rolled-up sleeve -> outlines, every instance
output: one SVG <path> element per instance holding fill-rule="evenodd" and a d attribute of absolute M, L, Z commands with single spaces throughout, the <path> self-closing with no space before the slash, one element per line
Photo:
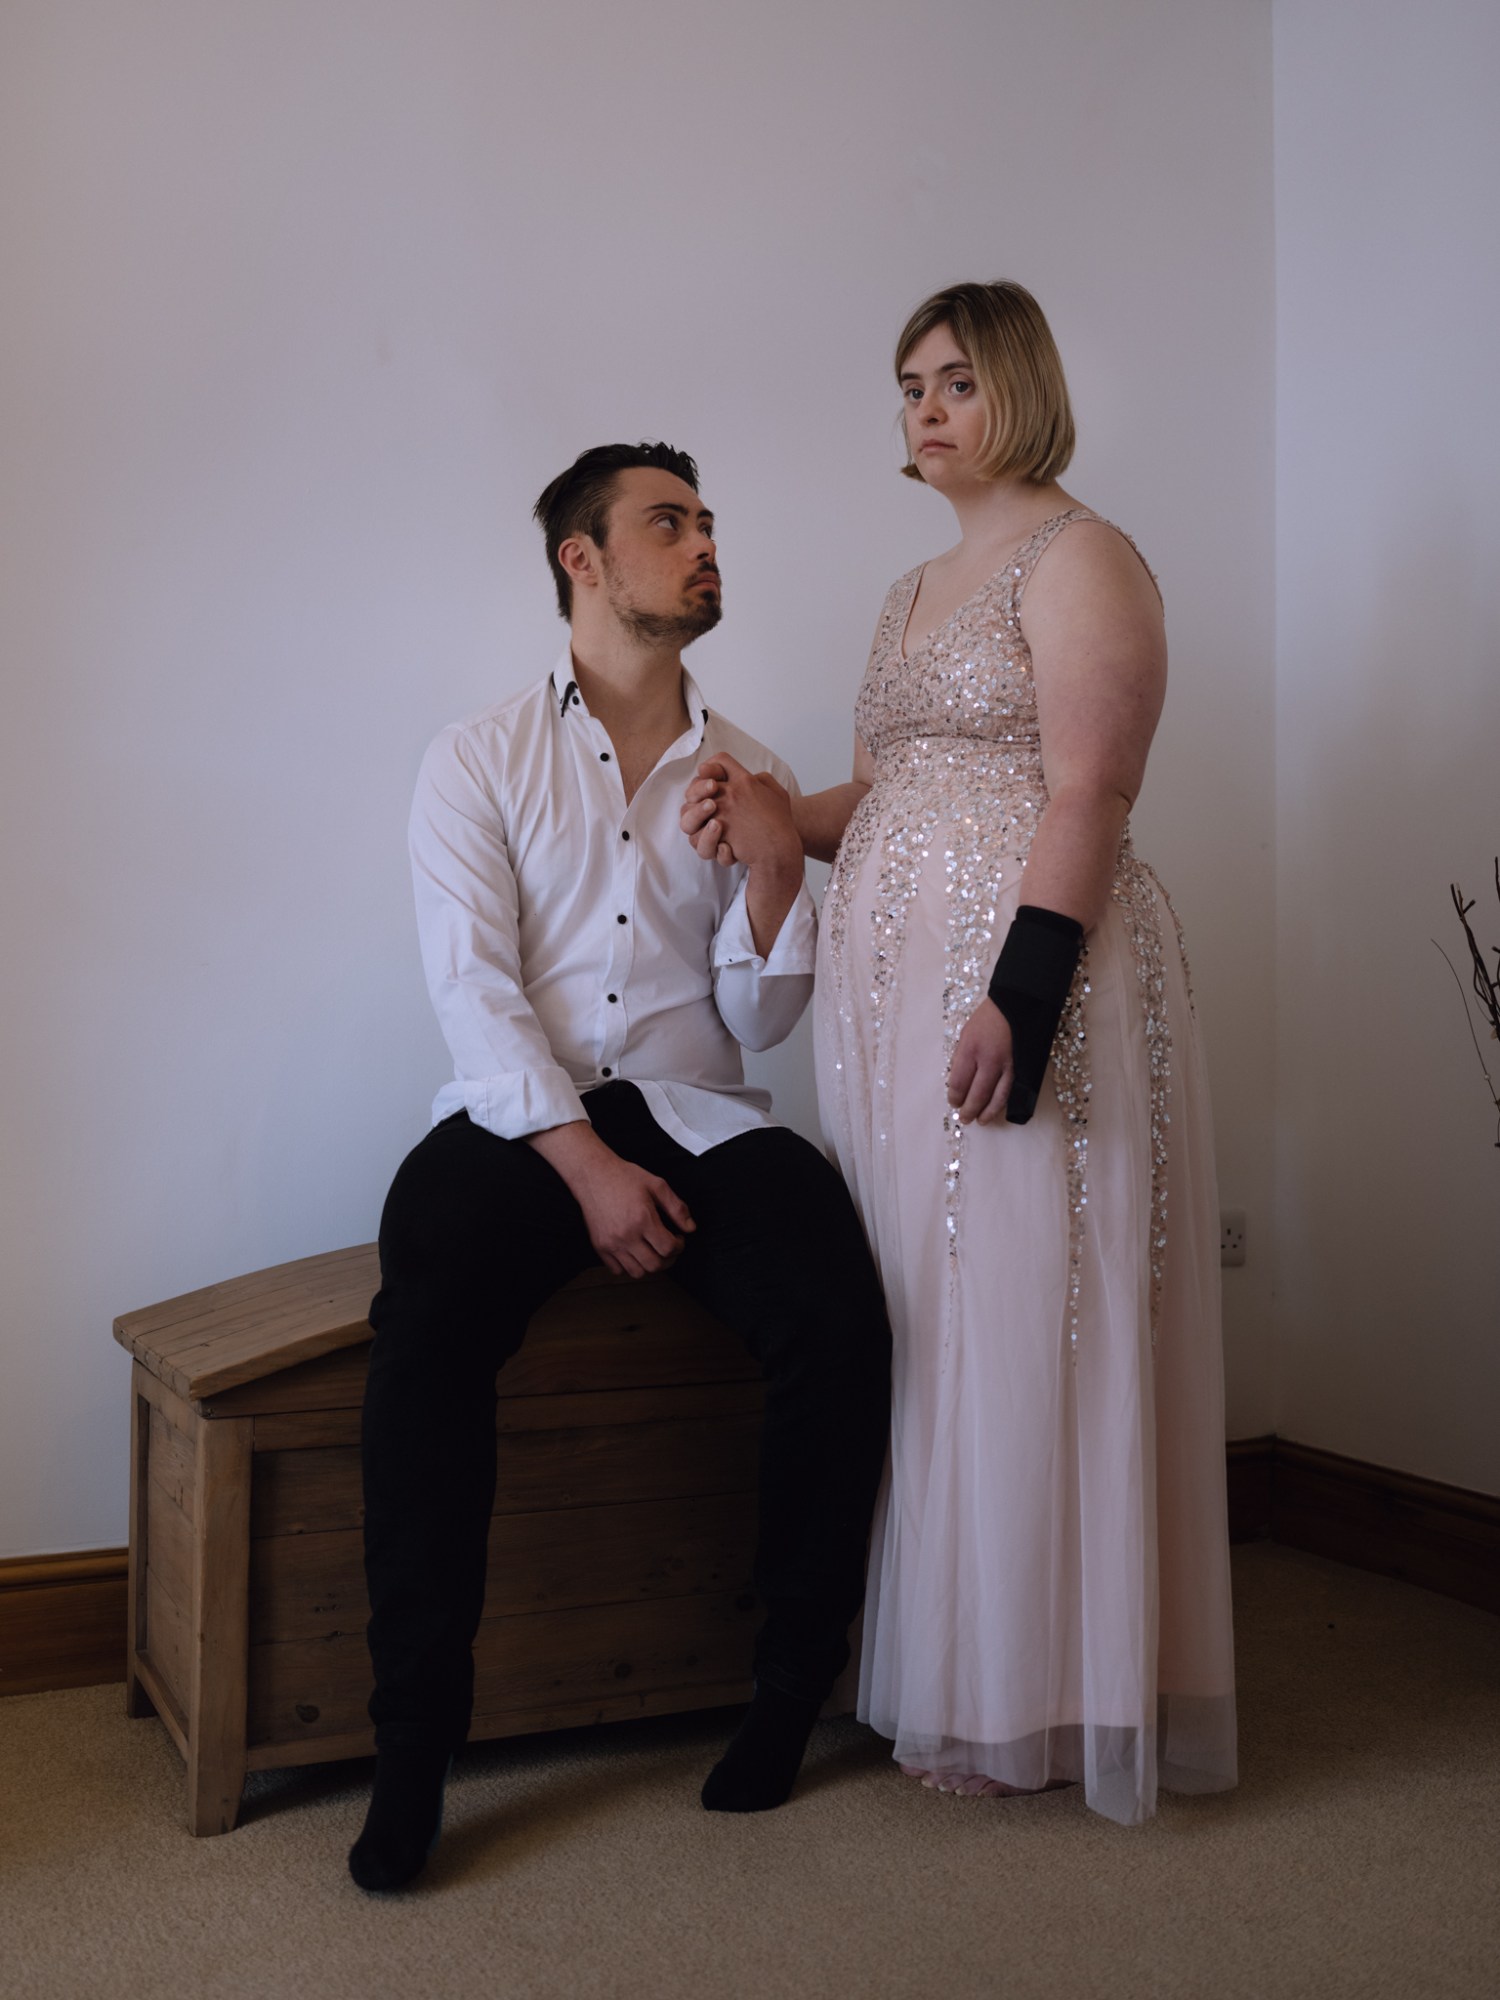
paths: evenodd
<path fill-rule="evenodd" d="M 759 1052 L 777 1045 L 791 1033 L 812 996 L 817 944 L 817 911 L 805 881 L 783 920 L 769 955 L 758 954 L 748 916 L 746 872 L 739 870 L 740 880 L 713 940 L 711 959 L 716 1006 L 727 1028 L 746 1049 Z M 768 768 L 794 798 L 798 795 L 797 780 L 788 766 L 772 756 Z"/>
<path fill-rule="evenodd" d="M 459 1094 L 471 1120 L 500 1137 L 514 1138 L 586 1117 L 575 1085 L 557 1059 L 526 997 L 521 972 L 518 936 L 518 893 L 501 811 L 480 760 L 460 729 L 450 727 L 436 738 L 424 759 L 413 802 L 409 838 L 420 945 L 429 992 L 455 1067 L 456 1088 L 441 1103 Z"/>
<path fill-rule="evenodd" d="M 770 953 L 762 957 L 756 949 L 747 908 L 746 879 L 742 879 L 713 940 L 711 956 L 715 1001 L 726 1027 L 744 1047 L 756 1052 L 776 1046 L 792 1031 L 812 996 L 816 955 L 817 918 L 815 905 L 805 882 L 783 920 Z"/>

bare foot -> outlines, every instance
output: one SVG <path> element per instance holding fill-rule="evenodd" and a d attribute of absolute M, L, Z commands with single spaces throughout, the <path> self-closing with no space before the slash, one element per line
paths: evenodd
<path fill-rule="evenodd" d="M 924 1788 L 955 1796 L 972 1797 L 1033 1796 L 1034 1792 L 1025 1788 L 1015 1787 L 981 1774 L 967 1774 L 948 1772 L 935 1772 L 901 1763 L 899 1767 L 903 1774 L 920 1782 Z M 1054 1780 L 1037 1789 L 1048 1791 L 1067 1787 L 1072 1781 Z"/>

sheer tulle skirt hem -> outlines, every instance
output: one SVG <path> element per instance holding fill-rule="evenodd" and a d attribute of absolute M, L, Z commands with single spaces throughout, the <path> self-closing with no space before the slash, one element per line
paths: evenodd
<path fill-rule="evenodd" d="M 1152 1817 L 1158 1790 L 1193 1796 L 1229 1790 L 1237 1783 L 1235 1697 L 1230 1693 L 1219 1696 L 1160 1695 L 1154 1725 L 1064 1724 L 1046 1728 L 1004 1744 L 983 1744 L 914 1729 L 860 1701 L 859 1718 L 894 1743 L 893 1756 L 898 1763 L 937 1775 L 986 1777 L 1024 1794 L 1063 1784 L 1082 1784 L 1087 1806 L 1119 1824 L 1134 1825 Z"/>

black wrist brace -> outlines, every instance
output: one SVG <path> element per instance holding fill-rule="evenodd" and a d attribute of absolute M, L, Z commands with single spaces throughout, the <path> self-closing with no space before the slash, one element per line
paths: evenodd
<path fill-rule="evenodd" d="M 1006 1108 L 1007 1123 L 1027 1123 L 1034 1112 L 1059 1022 L 1083 947 L 1084 929 L 1074 919 L 1042 907 L 1022 904 L 1018 909 L 990 979 L 987 995 L 1006 1017 L 1013 1037 L 1014 1076 Z"/>

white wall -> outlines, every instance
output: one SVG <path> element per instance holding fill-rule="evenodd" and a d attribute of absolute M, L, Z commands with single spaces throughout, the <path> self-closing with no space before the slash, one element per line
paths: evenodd
<path fill-rule="evenodd" d="M 1490 1492 L 1499 1491 L 1500 1160 L 1493 1113 L 1438 939 L 1462 969 L 1463 938 L 1447 898 L 1452 880 L 1476 898 L 1480 941 L 1500 944 L 1492 859 L 1500 850 L 1500 418 L 1496 333 L 1500 320 L 1500 14 L 1489 0 L 1295 0 L 1275 12 L 1278 349 L 1278 1103 L 1276 1428 L 1297 1440 Z M 1484 1042 L 1498 1084 L 1500 1049 Z"/>
<path fill-rule="evenodd" d="M 373 1236 L 384 1189 L 446 1067 L 418 975 L 403 843 L 410 780 L 432 730 L 543 671 L 561 640 L 529 503 L 585 444 L 660 434 L 696 452 L 722 525 L 727 619 L 692 662 L 721 705 L 786 750 L 811 785 L 845 774 L 852 697 L 885 583 L 948 537 L 942 504 L 893 476 L 890 345 L 920 295 L 959 276 L 1018 275 L 1043 297 L 1070 365 L 1084 442 L 1071 486 L 1134 530 L 1166 586 L 1175 664 L 1171 705 L 1137 831 L 1186 917 L 1215 1067 L 1225 1197 L 1270 1218 L 1272 248 L 1270 7 L 1233 0 L 927 0 L 762 0 L 753 10 L 582 0 L 562 11 L 458 0 L 261 0 L 253 7 L 180 0 L 12 0 L 0 18 L 0 652 L 7 684 L 0 778 L 5 1134 L 0 1170 L 0 1555 L 124 1541 L 126 1364 L 108 1336 L 112 1315 L 218 1277 Z M 1231 1430 L 1268 1429 L 1269 1257 L 1230 1277 Z M 789 1114 L 810 1125 L 805 1042 L 773 1064 Z"/>

